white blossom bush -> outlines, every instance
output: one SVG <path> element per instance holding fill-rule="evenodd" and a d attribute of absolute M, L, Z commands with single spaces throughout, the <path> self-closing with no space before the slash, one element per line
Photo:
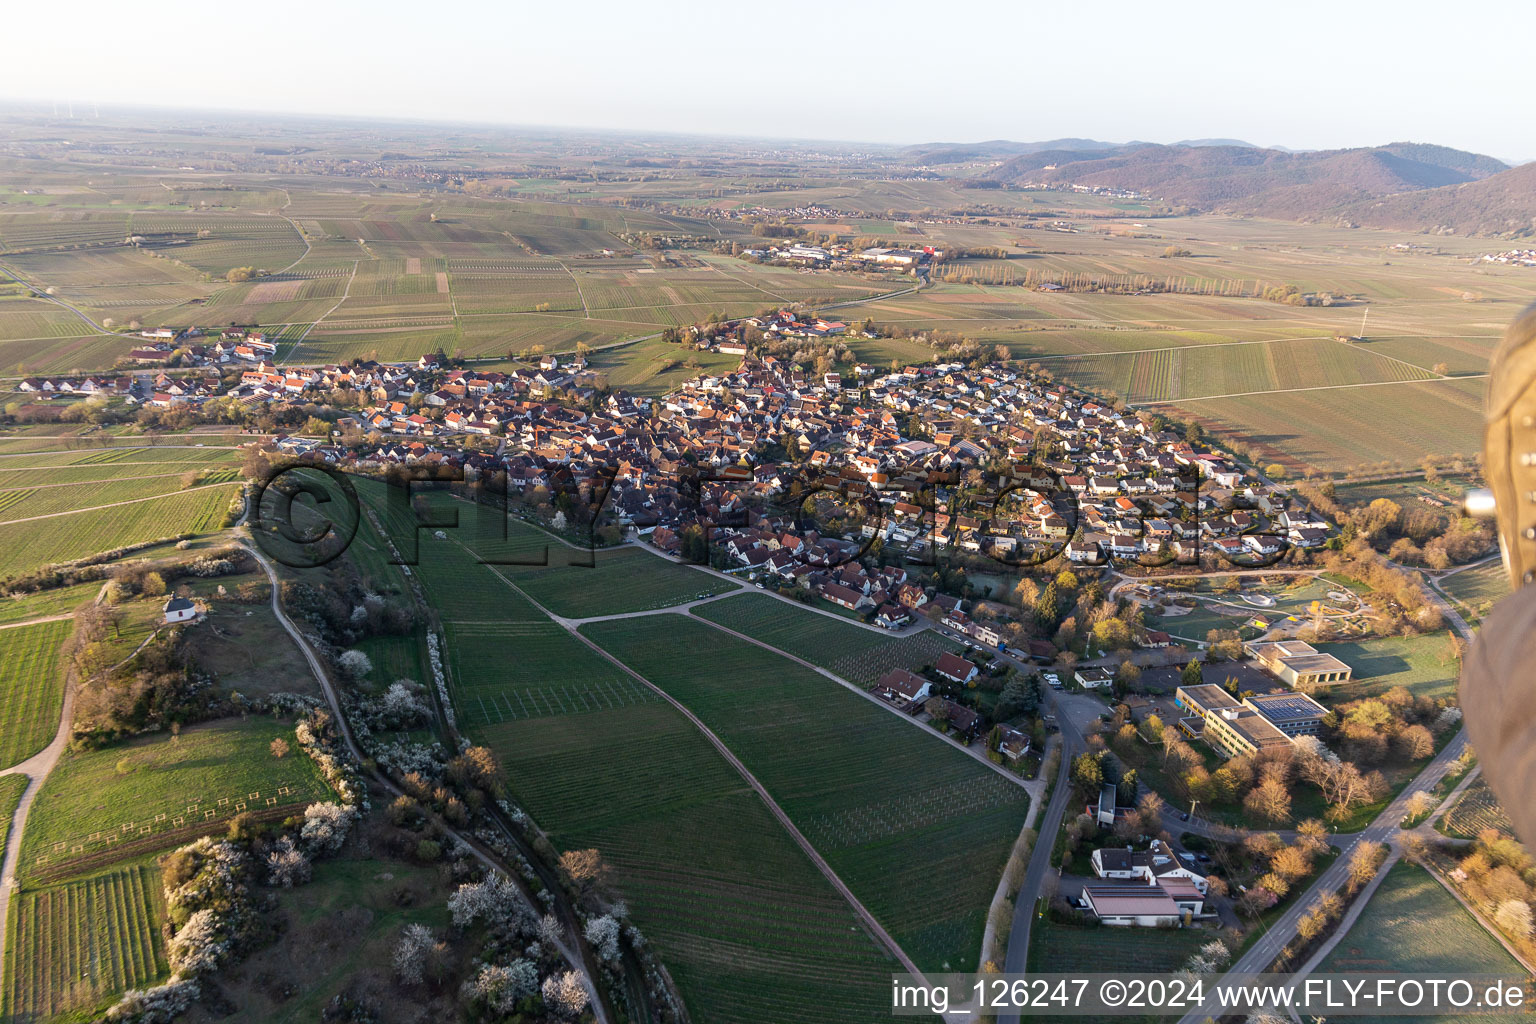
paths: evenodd
<path fill-rule="evenodd" d="M 231 945 L 225 928 L 214 910 L 205 908 L 194 912 L 183 927 L 173 936 L 167 947 L 168 960 L 173 969 L 185 976 L 196 977 L 215 969 L 230 951 Z"/>
<path fill-rule="evenodd" d="M 610 962 L 619 960 L 621 954 L 619 942 L 621 929 L 619 922 L 611 915 L 602 915 L 588 921 L 583 930 L 584 937 L 602 959 Z"/>
<path fill-rule="evenodd" d="M 440 644 L 436 632 L 429 630 L 427 634 L 430 667 L 432 671 L 440 705 L 447 723 L 456 731 L 456 718 L 449 695 L 441 655 Z"/>
<path fill-rule="evenodd" d="M 469 998 L 480 1001 L 494 1013 L 500 1016 L 506 1016 L 515 1012 L 518 1002 L 541 991 L 537 964 L 528 959 L 520 958 L 507 965 L 486 965 L 467 986 Z"/>
<path fill-rule="evenodd" d="M 420 985 L 423 980 L 428 955 L 436 941 L 430 928 L 420 924 L 411 924 L 406 926 L 393 955 L 393 965 L 397 976 L 402 983 L 408 986 Z"/>
<path fill-rule="evenodd" d="M 586 1009 L 589 999 L 587 991 L 583 983 L 583 975 L 575 971 L 565 971 L 547 977 L 543 982 L 541 991 L 546 1006 L 560 1016 L 569 1019 L 574 1019 Z"/>
<path fill-rule="evenodd" d="M 394 681 L 379 699 L 380 710 L 390 727 L 399 728 L 413 724 L 427 717 L 430 713 L 429 707 L 417 692 L 416 684 L 412 680 L 402 679 Z"/>
<path fill-rule="evenodd" d="M 300 831 L 300 841 L 306 849 L 317 854 L 334 853 L 342 847 L 358 814 L 354 808 L 331 802 L 310 804 L 304 811 L 305 822 Z"/>
<path fill-rule="evenodd" d="M 533 912 L 514 883 L 505 875 L 499 872 L 492 872 L 482 881 L 461 884 L 449 898 L 447 906 L 454 926 L 465 927 L 478 920 L 483 921 L 495 931 L 505 936 L 532 935 L 537 927 Z"/>
<path fill-rule="evenodd" d="M 343 671 L 354 680 L 361 679 L 369 674 L 372 670 L 372 663 L 368 656 L 362 651 L 354 649 L 344 652 L 338 659 L 338 663 Z"/>
<path fill-rule="evenodd" d="M 277 887 L 289 888 L 306 883 L 310 880 L 312 873 L 311 862 L 301 849 L 299 849 L 292 836 L 285 834 L 274 843 L 266 858 L 269 885 Z"/>
<path fill-rule="evenodd" d="M 545 913 L 538 922 L 537 933 L 539 940 L 546 945 L 557 946 L 562 940 L 564 936 L 564 929 L 558 918 L 553 913 Z"/>
<path fill-rule="evenodd" d="M 130 989 L 105 1013 L 105 1020 L 114 1024 L 166 1024 L 187 1010 L 201 992 L 197 981 L 177 974 L 161 985 L 145 990 Z"/>

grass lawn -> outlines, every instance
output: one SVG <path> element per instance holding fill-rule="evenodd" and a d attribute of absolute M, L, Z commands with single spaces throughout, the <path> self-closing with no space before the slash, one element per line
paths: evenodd
<path fill-rule="evenodd" d="M 933 663 L 941 653 L 963 650 L 960 645 L 929 629 L 911 636 L 898 637 L 844 623 L 763 594 L 744 594 L 697 607 L 691 614 L 753 637 L 834 672 L 851 681 L 862 684 L 871 683 L 893 668 L 916 670 Z"/>
<path fill-rule="evenodd" d="M 1402 637 L 1385 637 L 1321 644 L 1319 651 L 1333 655 L 1353 667 L 1351 682 L 1319 690 L 1314 696 L 1322 702 L 1329 705 L 1378 694 L 1399 685 L 1404 686 L 1416 696 L 1455 698 L 1459 665 L 1451 653 L 1450 634 L 1448 631 Z"/>
<path fill-rule="evenodd" d="M 1217 937 L 1216 932 L 1198 928 L 1164 929 L 1088 925 L 1076 926 L 1053 922 L 1047 917 L 1040 917 L 1032 924 L 1028 968 L 1032 972 L 1061 972 L 1162 973 L 1178 969 L 1204 944 Z"/>
<path fill-rule="evenodd" d="M 162 899 L 159 870 L 143 858 L 58 884 L 21 890 L 12 901 L 8 931 L 5 983 L 0 993 L 0 1007 L 7 1021 L 49 1020 L 67 1013 L 67 1019 L 90 1019 L 129 987 L 148 987 L 169 972 L 160 924 Z"/>
<path fill-rule="evenodd" d="M 0 630 L 0 766 L 9 767 L 26 759 L 46 746 L 58 730 L 64 687 L 59 668 L 60 648 L 72 631 L 73 624 L 69 619 Z"/>
<path fill-rule="evenodd" d="M 920 729 L 816 673 L 696 621 L 667 622 L 663 628 L 646 618 L 593 623 L 582 631 L 687 706 L 743 761 L 844 881 L 923 970 L 973 970 L 987 909 L 1004 863 L 1029 807 L 1027 793 L 929 731 Z M 944 899 L 932 899 L 927 880 L 944 878 Z M 892 787 L 892 779 L 920 780 L 909 793 Z"/>
<path fill-rule="evenodd" d="M 93 601 L 102 588 L 101 582 L 89 582 L 39 592 L 25 596 L 0 599 L 0 624 L 7 624 L 71 612 L 80 605 Z"/>
<path fill-rule="evenodd" d="M 1424 869 L 1405 860 L 1394 865 L 1357 921 L 1319 968 L 1319 972 L 1399 972 L 1409 974 L 1507 974 L 1525 976 L 1526 970 Z"/>
<path fill-rule="evenodd" d="M 576 618 L 658 609 L 684 603 L 700 596 L 723 593 L 736 588 L 731 582 L 633 548 L 596 551 L 594 568 L 576 564 L 593 558 L 589 554 L 572 550 L 550 539 L 550 566 L 502 568 L 503 573 L 537 602 L 561 617 Z M 532 528 L 513 523 L 512 528 L 533 532 Z"/>
<path fill-rule="evenodd" d="M 45 782 L 34 803 L 22 845 L 19 869 L 21 875 L 56 874 L 77 859 L 93 859 L 129 843 L 151 849 L 180 844 L 200 831 L 220 831 L 225 820 L 243 810 L 260 811 L 328 798 L 330 791 L 310 759 L 296 748 L 291 725 L 265 718 L 227 720 L 186 728 L 179 737 L 158 733 L 94 751 L 68 751 Z M 279 760 L 268 750 L 272 739 L 285 737 L 295 749 Z"/>

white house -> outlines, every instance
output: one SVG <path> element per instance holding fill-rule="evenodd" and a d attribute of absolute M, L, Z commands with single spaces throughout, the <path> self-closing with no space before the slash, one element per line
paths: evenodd
<path fill-rule="evenodd" d="M 188 621 L 196 617 L 197 613 L 196 605 L 189 599 L 178 597 L 173 597 L 165 603 L 163 611 L 165 624 L 170 624 Z"/>

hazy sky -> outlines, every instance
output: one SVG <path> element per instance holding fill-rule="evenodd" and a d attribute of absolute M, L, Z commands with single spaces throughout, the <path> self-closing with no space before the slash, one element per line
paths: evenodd
<path fill-rule="evenodd" d="M 78 0 L 57 4 L 18 3 L 6 14 L 0 97 L 597 127 L 909 143 L 1082 136 L 1119 141 L 1233 136 L 1263 145 L 1320 148 L 1409 140 L 1441 143 L 1511 158 L 1536 158 L 1536 96 L 1527 48 L 1536 34 L 1536 4 L 1528 0 L 1477 0 L 1456 4 L 1380 0 L 1168 2 L 869 0 L 490 2 L 279 0 L 250 4 L 181 0 Z"/>

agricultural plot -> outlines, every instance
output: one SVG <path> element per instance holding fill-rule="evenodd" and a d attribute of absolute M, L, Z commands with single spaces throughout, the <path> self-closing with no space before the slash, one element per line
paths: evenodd
<path fill-rule="evenodd" d="M 74 627 L 70 620 L 62 620 L 0 630 L 0 768 L 20 763 L 46 746 L 58 729 L 65 684 L 60 671 L 60 649 Z"/>
<path fill-rule="evenodd" d="M 240 492 L 238 484 L 204 487 L 126 504 L 81 510 L 29 521 L 0 524 L 0 576 L 7 576 L 44 565 L 74 559 L 129 544 L 221 528 L 232 499 Z"/>
<path fill-rule="evenodd" d="M 25 774 L 0 775 L 0 849 L 5 848 L 16 810 L 30 780 Z"/>
<path fill-rule="evenodd" d="M 1485 829 L 1493 829 L 1507 836 L 1515 835 L 1513 824 L 1481 775 L 1470 783 L 1456 802 L 1445 814 L 1440 823 L 1440 829 L 1448 835 L 1459 838 L 1474 839 Z"/>
<path fill-rule="evenodd" d="M 695 607 L 690 613 L 749 636 L 832 671 L 853 683 L 868 685 L 894 667 L 916 671 L 935 662 L 942 653 L 961 650 L 960 646 L 929 629 L 906 637 L 891 637 L 759 594 L 746 594 Z"/>
<path fill-rule="evenodd" d="M 132 346 L 131 341 L 115 334 L 84 334 L 90 327 L 82 320 L 74 318 L 69 336 L 43 339 L 0 340 L 0 373 L 21 375 L 81 372 L 111 367 L 116 360 L 125 356 Z"/>
<path fill-rule="evenodd" d="M 851 910 L 786 835 L 765 808 L 689 723 L 613 669 L 542 616 L 466 552 L 427 534 L 421 563 L 413 568 L 448 624 L 447 659 L 454 699 L 473 738 L 494 748 L 514 794 L 563 849 L 596 847 L 614 869 L 614 886 L 630 900 L 637 923 L 657 947 L 695 1018 L 726 1022 L 856 1020 L 876 1018 L 891 962 L 859 926 Z"/>
<path fill-rule="evenodd" d="M 9 1022 L 47 1021 L 67 1012 L 84 1014 L 102 1007 L 125 989 L 147 987 L 169 972 L 161 929 L 160 872 L 148 864 L 131 864 L 84 878 L 39 889 L 24 890 L 13 897 L 1 1010 Z"/>
<path fill-rule="evenodd" d="M 1491 974 L 1526 975 L 1524 968 L 1424 869 L 1404 859 L 1393 866 L 1355 924 L 1318 968 L 1319 972 L 1379 972 L 1424 975 L 1440 974 Z"/>
<path fill-rule="evenodd" d="M 590 623 L 581 631 L 688 707 L 744 762 L 843 880 L 921 968 L 965 970 L 974 966 L 987 910 L 1004 862 L 1028 811 L 1028 797 L 1024 790 L 954 748 L 951 744 L 805 668 L 696 621 L 667 622 L 665 630 L 646 618 Z M 891 778 L 922 778 L 920 795 L 893 791 Z M 929 900 L 923 879 L 945 878 L 945 900 Z"/>
<path fill-rule="evenodd" d="M 1111 391 L 1132 402 L 1165 401 L 1287 389 L 1392 381 L 1425 380 L 1434 376 L 1428 370 L 1334 341 L 1313 339 L 1295 341 L 1210 345 L 1188 348 L 1167 348 L 1121 355 L 1098 355 L 1052 359 L 1047 364 L 1058 376 L 1082 386 Z"/>
<path fill-rule="evenodd" d="M 147 479 L 95 481 L 76 483 L 59 483 L 34 486 L 3 486 L 9 482 L 0 475 L 0 523 L 68 512 L 81 507 L 96 507 L 117 503 L 165 496 L 187 490 L 179 475 L 157 475 Z M 235 481 L 239 472 L 231 468 L 209 471 L 209 477 L 199 481 L 199 485 Z"/>
<path fill-rule="evenodd" d="M 6 252 L 13 253 L 62 247 L 121 243 L 128 233 L 128 215 L 125 211 L 49 210 L 23 213 L 7 213 L 0 216 L 0 244 Z"/>
<path fill-rule="evenodd" d="M 1333 655 L 1353 667 L 1352 681 L 1325 690 L 1318 694 L 1319 699 L 1331 702 L 1350 700 L 1381 693 L 1396 686 L 1403 686 L 1417 696 L 1455 698 L 1460 665 L 1451 651 L 1451 633 L 1443 632 L 1401 637 L 1385 637 L 1320 645 L 1319 650 Z"/>
<path fill-rule="evenodd" d="M 1208 428 L 1228 432 L 1256 446 L 1266 459 L 1337 473 L 1384 467 L 1416 467 L 1426 456 L 1466 455 L 1480 450 L 1482 415 L 1481 379 L 1474 379 L 1412 382 L 1301 392 L 1287 392 L 1240 398 L 1192 400 L 1159 409 L 1174 418 L 1196 418 Z M 1401 415 L 1404 408 L 1414 409 L 1412 418 Z"/>
<path fill-rule="evenodd" d="M 740 366 L 741 356 L 704 352 L 689 352 L 659 339 L 648 339 L 624 346 L 592 353 L 589 359 L 592 369 L 605 375 L 610 386 L 643 395 L 659 395 L 671 390 L 683 381 L 702 372 L 711 373 L 732 372 Z"/>
<path fill-rule="evenodd" d="M 700 594 L 713 595 L 735 589 L 734 583 L 665 560 L 649 553 L 631 549 L 598 551 L 595 555 L 595 569 L 576 564 L 592 556 L 549 540 L 549 566 L 498 566 L 500 572 L 553 614 L 572 619 L 666 608 L 696 599 Z M 535 538 L 541 550 L 543 541 Z"/>
<path fill-rule="evenodd" d="M 46 780 L 31 808 L 17 873 L 31 879 L 65 876 L 135 853 L 163 849 L 222 828 L 227 819 L 245 811 L 269 815 L 329 797 L 331 792 L 310 759 L 296 750 L 278 760 L 268 747 L 279 736 L 293 742 L 293 726 L 264 718 L 223 721 L 187 728 L 178 735 L 155 734 L 96 750 L 67 752 Z"/>
<path fill-rule="evenodd" d="M 682 716 L 662 704 L 514 722 L 479 728 L 475 736 L 495 749 L 512 791 L 561 849 L 596 847 L 613 869 L 615 888 L 628 899 L 634 918 L 666 964 L 694 1020 L 787 1024 L 880 1019 L 893 961 L 877 948 L 847 905 L 773 819 L 763 804 Z"/>
<path fill-rule="evenodd" d="M 1508 575 L 1499 559 L 1494 559 L 1484 564 L 1453 573 L 1440 579 L 1437 584 L 1443 592 L 1462 605 L 1465 611 L 1474 619 L 1480 619 L 1488 613 L 1494 603 L 1510 592 Z"/>
<path fill-rule="evenodd" d="M 250 266 L 275 272 L 297 261 L 305 252 L 304 240 L 288 221 L 278 216 L 135 213 L 131 221 L 131 232 L 144 237 L 143 247 L 218 278 L 234 267 Z"/>

